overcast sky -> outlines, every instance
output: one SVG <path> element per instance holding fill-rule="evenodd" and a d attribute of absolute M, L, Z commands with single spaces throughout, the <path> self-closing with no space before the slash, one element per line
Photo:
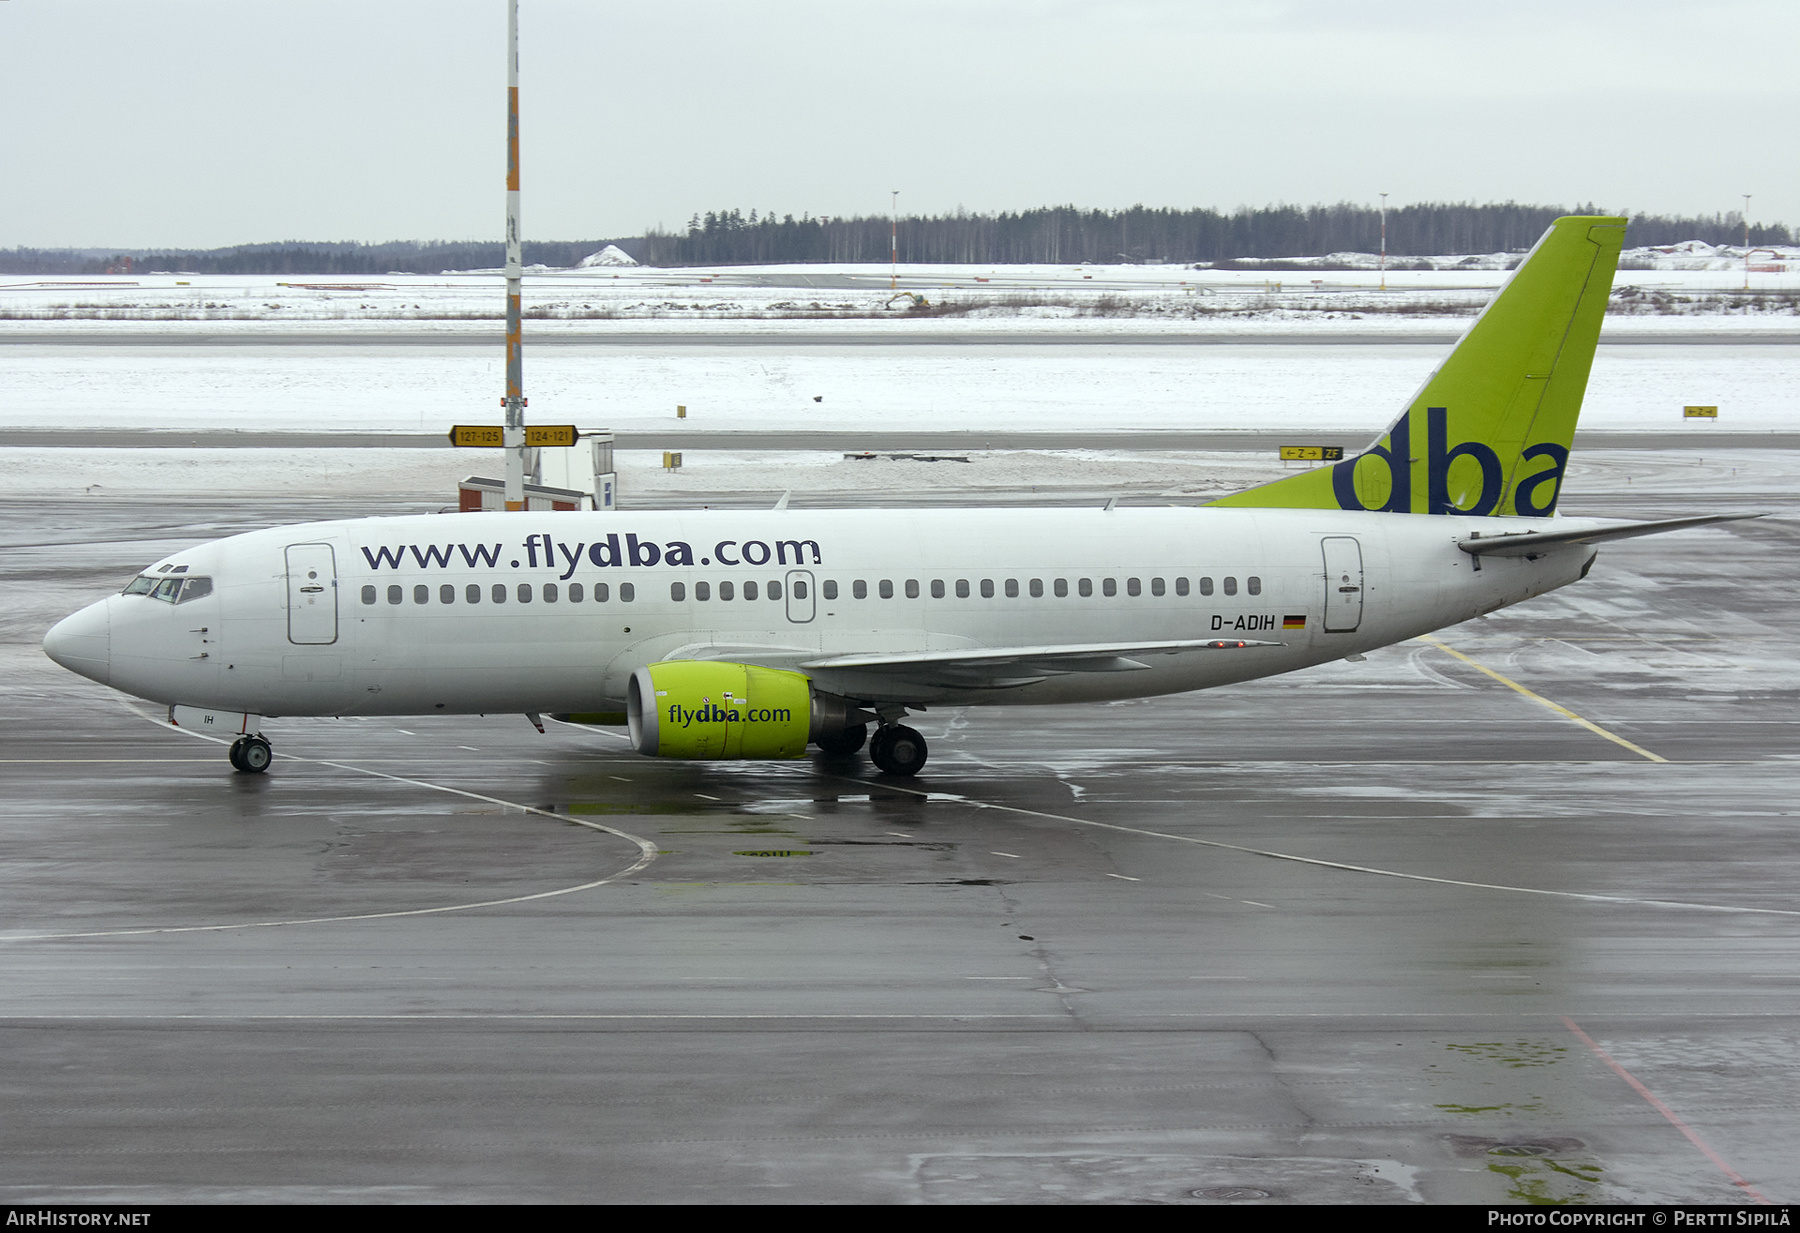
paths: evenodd
<path fill-rule="evenodd" d="M 1753 219 L 1800 223 L 1799 88 L 1800 2 L 1556 0 L 1239 0 L 684 1 L 658 4 L 521 0 L 524 226 L 527 239 L 626 236 L 715 208 L 822 214 L 884 213 L 896 187 L 903 212 L 996 211 L 1056 203 L 1230 208 L 1279 202 L 1501 200 L 1707 214 L 1738 209 L 1751 191 Z M 499 239 L 503 222 L 505 2 L 497 0 L 1 0 L 0 246 L 213 246 L 268 240 Z"/>

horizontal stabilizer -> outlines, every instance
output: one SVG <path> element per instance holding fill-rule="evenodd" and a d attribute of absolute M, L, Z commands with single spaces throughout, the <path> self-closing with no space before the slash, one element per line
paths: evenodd
<path fill-rule="evenodd" d="M 1597 544 L 1605 541 L 1657 534 L 1721 522 L 1762 517 L 1762 514 L 1727 514 L 1621 524 L 1584 530 L 1513 533 L 1490 536 L 1479 535 L 1460 541 L 1457 545 L 1463 552 L 1479 556 L 1535 556 L 1560 546 Z"/>

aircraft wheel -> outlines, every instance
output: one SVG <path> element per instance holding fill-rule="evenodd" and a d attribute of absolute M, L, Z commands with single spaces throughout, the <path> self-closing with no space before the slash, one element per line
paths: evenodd
<path fill-rule="evenodd" d="M 920 733 L 905 725 L 892 725 L 881 728 L 870 743 L 870 758 L 878 768 L 888 773 L 907 776 L 916 775 L 926 762 L 928 751 L 926 742 Z"/>
<path fill-rule="evenodd" d="M 243 739 L 242 749 L 237 753 L 235 764 L 240 771 L 251 773 L 260 773 L 265 772 L 272 760 L 272 748 L 267 740 L 259 736 L 254 736 Z"/>
<path fill-rule="evenodd" d="M 825 754 L 836 757 L 847 756 L 853 754 L 863 747 L 868 738 L 867 725 L 852 725 L 845 728 L 841 734 L 821 738 L 817 743 L 819 749 Z"/>
<path fill-rule="evenodd" d="M 231 743 L 228 753 L 228 760 L 233 769 L 240 771 L 244 770 L 241 760 L 242 751 L 247 738 L 240 737 Z"/>

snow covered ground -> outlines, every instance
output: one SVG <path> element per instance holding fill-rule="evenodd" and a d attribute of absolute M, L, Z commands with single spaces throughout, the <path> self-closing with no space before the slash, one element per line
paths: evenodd
<path fill-rule="evenodd" d="M 983 328 L 1066 319 L 1102 331 L 1159 322 L 1180 330 L 1232 330 L 1284 321 L 1353 320 L 1375 329 L 1385 322 L 1453 321 L 1473 314 L 1506 275 L 1500 267 L 1388 272 L 1385 292 L 1372 269 L 1283 271 L 1197 270 L 1179 266 L 900 266 L 898 286 L 929 302 L 926 308 L 891 291 L 889 267 L 874 265 L 806 265 L 672 270 L 602 266 L 573 270 L 535 270 L 525 279 L 525 311 L 536 327 L 618 328 L 634 321 L 710 323 L 745 319 L 868 321 L 872 326 L 979 323 Z M 64 328 L 70 322 L 109 329 L 155 322 L 164 327 L 354 328 L 358 323 L 405 323 L 416 328 L 488 328 L 503 317 L 503 279 L 486 272 L 435 276 L 389 275 L 382 278 L 164 275 L 0 279 L 0 329 Z M 1747 298 L 1742 258 L 1709 250 L 1627 263 L 1668 268 L 1620 270 L 1614 311 L 1652 316 L 1687 314 L 1775 318 L 1779 328 L 1800 328 L 1800 258 L 1764 252 L 1753 262 Z"/>
<path fill-rule="evenodd" d="M 793 346 L 609 345 L 526 348 L 526 383 L 532 422 L 666 433 L 667 449 L 682 449 L 684 432 L 707 431 L 938 430 L 1060 432 L 1332 430 L 1375 436 L 1445 355 L 1452 335 L 1434 345 L 1117 345 L 825 345 L 800 335 Z M 338 346 L 8 346 L 0 367 L 0 426 L 117 428 L 439 432 L 456 423 L 496 422 L 505 364 L 497 339 L 494 347 Z M 1582 425 L 1603 430 L 1681 429 L 1683 405 L 1708 403 L 1721 409 L 1707 430 L 1790 431 L 1800 428 L 1800 345 L 1602 346 L 1592 372 Z"/>

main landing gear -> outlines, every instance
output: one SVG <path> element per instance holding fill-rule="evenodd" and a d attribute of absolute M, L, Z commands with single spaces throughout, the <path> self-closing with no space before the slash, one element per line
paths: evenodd
<path fill-rule="evenodd" d="M 923 735 L 908 726 L 897 724 L 884 724 L 876 732 L 870 742 L 870 759 L 879 769 L 890 774 L 909 776 L 916 775 L 926 763 L 928 751 Z"/>
<path fill-rule="evenodd" d="M 233 768 L 240 772 L 259 774 L 266 771 L 272 760 L 272 748 L 269 742 L 260 735 L 238 737 L 230 746 L 228 757 Z"/>

